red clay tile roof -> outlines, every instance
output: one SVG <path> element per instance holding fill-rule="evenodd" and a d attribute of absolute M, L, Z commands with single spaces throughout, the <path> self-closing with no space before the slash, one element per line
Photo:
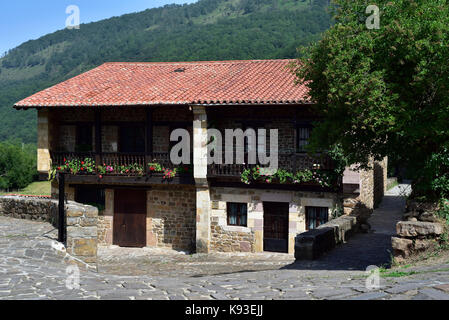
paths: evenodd
<path fill-rule="evenodd" d="M 306 85 L 295 85 L 294 76 L 287 67 L 292 60 L 248 60 L 243 61 L 184 62 L 174 63 L 106 63 L 94 69 L 35 94 L 17 103 L 15 107 L 19 108 L 36 107 L 82 106 L 154 105 L 159 104 L 296 104 L 308 102 Z"/>

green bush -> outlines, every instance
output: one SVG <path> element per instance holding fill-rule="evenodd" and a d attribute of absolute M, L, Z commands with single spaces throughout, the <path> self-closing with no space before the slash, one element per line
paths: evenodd
<path fill-rule="evenodd" d="M 36 146 L 32 145 L 24 145 L 13 142 L 4 142 L 0 144 L 0 189 L 19 189 L 24 188 L 27 186 L 37 178 L 36 157 Z"/>

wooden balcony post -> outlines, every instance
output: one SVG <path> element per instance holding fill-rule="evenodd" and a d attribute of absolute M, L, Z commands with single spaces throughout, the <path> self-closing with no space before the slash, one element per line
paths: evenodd
<path fill-rule="evenodd" d="M 96 110 L 95 113 L 95 161 L 97 165 L 102 165 L 102 136 L 101 115 L 101 110 Z"/>
<path fill-rule="evenodd" d="M 153 152 L 153 110 L 152 108 L 148 108 L 147 110 L 146 108 L 146 117 L 145 132 L 146 130 L 145 139 L 145 162 L 144 164 L 145 168 L 145 172 L 149 172 L 148 163 L 152 162 Z"/>

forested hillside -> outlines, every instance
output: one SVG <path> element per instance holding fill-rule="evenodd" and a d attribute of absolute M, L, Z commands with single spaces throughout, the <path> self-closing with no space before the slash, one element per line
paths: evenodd
<path fill-rule="evenodd" d="M 291 58 L 297 57 L 296 48 L 317 39 L 321 32 L 329 28 L 331 21 L 327 10 L 328 0 L 201 0 L 196 3 L 188 5 L 171 5 L 88 24 L 83 24 L 79 30 L 61 30 L 33 41 L 29 41 L 12 50 L 0 60 L 0 141 L 13 138 L 17 138 L 27 143 L 36 141 L 36 119 L 34 111 L 16 111 L 11 108 L 14 103 L 29 95 L 108 61 L 181 61 L 247 59 Z"/>

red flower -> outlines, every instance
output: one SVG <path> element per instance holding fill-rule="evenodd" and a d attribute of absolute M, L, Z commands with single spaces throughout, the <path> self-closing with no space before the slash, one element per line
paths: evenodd
<path fill-rule="evenodd" d="M 85 169 L 81 167 L 81 171 L 83 171 Z"/>
<path fill-rule="evenodd" d="M 56 169 L 60 171 L 61 169 L 61 167 L 59 167 Z"/>
<path fill-rule="evenodd" d="M 83 162 L 82 160 L 81 165 L 84 165 L 84 161 Z"/>
<path fill-rule="evenodd" d="M 99 175 L 99 178 L 102 179 L 104 177 L 101 175 Z"/>
<path fill-rule="evenodd" d="M 64 162 L 67 162 L 66 158 L 64 158 Z"/>

